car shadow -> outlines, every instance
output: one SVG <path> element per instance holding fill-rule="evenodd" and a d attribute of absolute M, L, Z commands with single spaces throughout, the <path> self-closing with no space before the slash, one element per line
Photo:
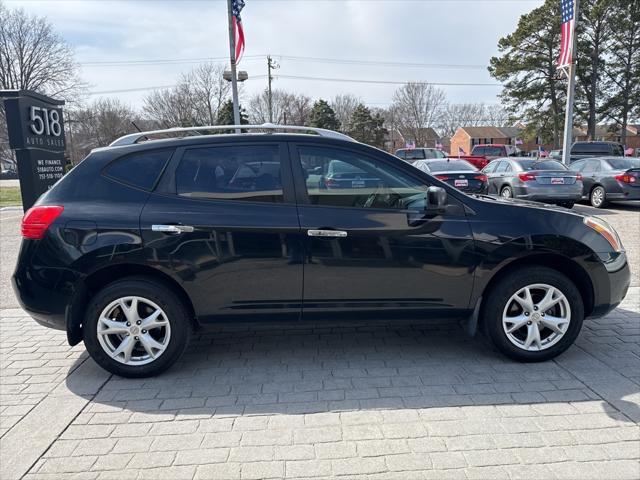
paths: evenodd
<path fill-rule="evenodd" d="M 153 415 L 172 415 L 201 417 L 261 414 L 294 414 L 381 409 L 427 409 L 443 407 L 485 406 L 600 401 L 605 400 L 601 408 L 613 418 L 628 422 L 640 422 L 638 373 L 638 341 L 625 341 L 625 329 L 637 336 L 640 323 L 637 313 L 619 309 L 605 319 L 587 320 L 576 344 L 554 361 L 527 364 L 512 361 L 499 354 L 483 336 L 468 338 L 457 324 L 449 321 L 364 323 L 223 325 L 196 334 L 182 359 L 167 372 L 157 377 L 144 379 L 128 379 L 111 376 L 91 401 L 105 406 L 100 411 L 127 411 Z M 81 382 L 68 381 L 67 388 L 78 395 L 86 394 Z M 601 331 L 609 322 L 617 333 L 604 342 Z M 83 355 L 77 362 L 94 362 Z"/>

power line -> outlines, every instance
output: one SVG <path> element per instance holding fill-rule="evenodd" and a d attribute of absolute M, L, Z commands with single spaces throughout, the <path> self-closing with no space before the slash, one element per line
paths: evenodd
<path fill-rule="evenodd" d="M 479 64 L 448 64 L 432 63 L 389 61 L 345 59 L 320 57 L 297 56 L 281 54 L 275 54 L 271 56 L 283 60 L 287 60 L 295 62 L 305 62 L 347 65 L 375 66 L 394 67 L 409 67 L 443 69 L 478 69 L 485 70 L 488 66 Z M 195 58 L 161 59 L 139 60 L 118 60 L 92 61 L 80 62 L 80 66 L 87 66 L 91 67 L 102 66 L 139 66 L 170 64 L 196 63 L 229 60 L 225 57 L 197 57 Z M 267 55 L 247 55 L 242 58 L 250 61 L 261 60 Z"/>
<path fill-rule="evenodd" d="M 292 60 L 290 61 L 312 62 L 338 64 L 354 65 L 373 66 L 406 67 L 433 68 L 471 69 L 486 69 L 487 65 L 473 64 L 437 64 L 413 62 L 384 61 L 364 60 L 342 59 L 315 57 L 294 56 L 286 55 L 274 55 L 281 59 Z"/>
<path fill-rule="evenodd" d="M 413 81 L 402 81 L 380 80 L 353 79 L 322 77 L 299 76 L 291 75 L 285 75 L 279 74 L 278 78 L 298 80 L 322 81 L 333 82 L 359 83 L 370 84 L 397 85 L 403 85 L 409 83 L 413 83 L 437 86 L 471 86 L 494 87 L 500 87 L 503 85 L 496 83 L 468 83 L 446 82 L 435 82 Z"/>

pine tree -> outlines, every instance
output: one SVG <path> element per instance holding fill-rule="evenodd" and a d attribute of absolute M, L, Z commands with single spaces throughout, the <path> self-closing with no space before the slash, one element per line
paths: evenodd
<path fill-rule="evenodd" d="M 556 0 L 546 0 L 543 5 L 522 16 L 515 31 L 505 37 L 500 39 L 498 45 L 500 56 L 491 58 L 489 72 L 495 78 L 505 84 L 500 98 L 510 113 L 519 117 L 536 130 L 536 134 L 547 140 L 551 140 L 557 149 L 559 145 L 563 122 L 566 82 L 557 70 L 556 64 L 559 53 L 560 25 L 560 2 Z"/>
<path fill-rule="evenodd" d="M 315 102 L 312 108 L 310 118 L 310 125 L 313 127 L 322 128 L 332 130 L 339 130 L 340 126 L 339 122 L 336 117 L 335 111 L 331 107 L 326 100 L 319 99 L 319 100 Z"/>
<path fill-rule="evenodd" d="M 227 100 L 221 107 L 218 113 L 217 121 L 218 125 L 234 125 L 233 104 L 232 100 Z M 248 124 L 248 116 L 246 112 L 241 105 L 239 106 L 240 114 L 240 120 L 242 125 Z"/>
<path fill-rule="evenodd" d="M 620 0 L 581 0 L 580 5 L 577 34 L 578 41 L 576 87 L 576 110 L 577 116 L 586 121 L 588 136 L 595 140 L 596 129 L 602 105 L 606 100 L 608 92 L 602 88 L 603 71 L 606 65 L 604 53 L 608 50 L 611 36 L 612 8 L 613 4 L 619 4 Z"/>
<path fill-rule="evenodd" d="M 604 75 L 604 84 L 609 96 L 605 102 L 603 108 L 607 118 L 614 121 L 621 128 L 621 144 L 626 144 L 626 128 L 632 118 L 640 118 L 640 3 L 636 0 L 619 0 L 613 10 L 611 19 L 612 43 Z"/>
<path fill-rule="evenodd" d="M 386 130 L 384 127 L 384 120 L 380 113 L 372 115 L 370 110 L 361 103 L 354 109 L 347 128 L 347 133 L 353 138 L 358 141 L 381 148 L 384 146 Z"/>

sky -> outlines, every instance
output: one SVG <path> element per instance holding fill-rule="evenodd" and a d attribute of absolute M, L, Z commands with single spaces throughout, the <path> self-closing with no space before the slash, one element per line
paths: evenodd
<path fill-rule="evenodd" d="M 246 50 L 240 66 L 250 77 L 242 86 L 241 101 L 267 88 L 267 54 L 271 54 L 279 65 L 273 87 L 328 100 L 340 92 L 354 94 L 370 107 L 387 107 L 390 103 L 398 84 L 348 82 L 343 80 L 365 80 L 369 82 L 394 82 L 421 81 L 439 84 L 492 84 L 488 85 L 439 85 L 452 103 L 473 102 L 498 103 L 499 85 L 486 71 L 490 57 L 497 54 L 498 39 L 515 30 L 519 16 L 542 4 L 544 0 L 247 0 L 242 16 L 246 37 Z M 140 107 L 150 88 L 174 85 L 181 74 L 207 59 L 228 64 L 227 0 L 3 0 L 8 8 L 24 8 L 27 12 L 47 17 L 59 34 L 74 48 L 83 80 L 88 83 L 89 99 L 105 96 L 117 97 L 135 108 Z M 283 76 L 337 79 L 341 81 L 296 79 Z"/>

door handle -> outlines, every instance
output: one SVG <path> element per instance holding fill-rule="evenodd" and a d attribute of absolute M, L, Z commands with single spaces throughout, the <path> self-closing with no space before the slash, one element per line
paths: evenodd
<path fill-rule="evenodd" d="M 194 226 L 176 225 L 171 225 L 154 224 L 152 227 L 152 231 L 159 232 L 175 234 L 187 233 L 194 232 Z"/>
<path fill-rule="evenodd" d="M 332 230 L 312 229 L 307 232 L 309 237 L 326 237 L 324 238 L 331 237 L 343 238 L 348 236 L 347 231 Z"/>

